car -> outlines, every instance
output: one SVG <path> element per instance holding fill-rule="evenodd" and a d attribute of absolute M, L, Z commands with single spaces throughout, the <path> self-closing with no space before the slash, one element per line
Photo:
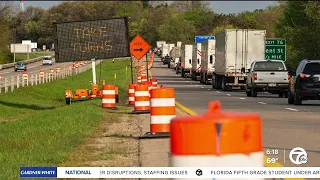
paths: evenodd
<path fill-rule="evenodd" d="M 288 104 L 301 105 L 302 101 L 309 100 L 320 100 L 320 60 L 317 60 L 303 59 L 298 66 L 296 71 L 292 71 L 288 73 L 292 76 L 290 77 L 289 83 Z"/>
<path fill-rule="evenodd" d="M 16 62 L 14 67 L 14 71 L 20 70 L 27 71 L 27 64 L 26 63 L 21 61 L 22 62 Z"/>
<path fill-rule="evenodd" d="M 41 64 L 46 65 L 52 65 L 53 63 L 52 57 L 50 56 L 45 56 L 41 59 L 43 59 L 43 63 Z"/>
<path fill-rule="evenodd" d="M 277 60 L 255 60 L 251 65 L 250 69 L 248 69 L 249 72 L 247 77 L 246 84 L 246 93 L 248 97 L 257 97 L 257 92 L 261 92 L 266 91 L 273 94 L 278 94 L 280 98 L 284 96 L 286 99 L 288 96 L 288 85 L 290 77 L 285 64 L 283 61 Z"/>

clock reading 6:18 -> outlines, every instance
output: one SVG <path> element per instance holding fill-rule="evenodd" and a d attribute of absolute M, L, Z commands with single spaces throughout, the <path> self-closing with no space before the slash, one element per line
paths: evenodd
<path fill-rule="evenodd" d="M 267 155 L 278 155 L 279 154 L 279 150 L 277 149 L 267 149 L 266 152 Z"/>

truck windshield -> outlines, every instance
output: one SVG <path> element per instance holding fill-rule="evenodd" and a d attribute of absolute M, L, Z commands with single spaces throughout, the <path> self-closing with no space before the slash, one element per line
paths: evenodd
<path fill-rule="evenodd" d="M 306 64 L 304 69 L 303 72 L 304 73 L 309 74 L 307 73 L 312 74 L 320 74 L 320 62 L 315 62 L 313 63 L 308 63 Z"/>
<path fill-rule="evenodd" d="M 254 67 L 253 70 L 256 71 L 285 71 L 285 68 L 282 62 L 266 61 L 264 62 L 256 62 Z"/>
<path fill-rule="evenodd" d="M 51 58 L 49 57 L 44 57 L 43 60 L 51 60 Z"/>

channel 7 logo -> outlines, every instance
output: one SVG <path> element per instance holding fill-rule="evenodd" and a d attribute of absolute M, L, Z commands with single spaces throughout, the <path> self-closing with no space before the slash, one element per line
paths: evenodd
<path fill-rule="evenodd" d="M 295 147 L 297 148 L 293 148 L 290 152 L 289 157 L 292 163 L 296 165 L 306 164 L 308 160 L 307 155 L 307 153 L 303 148 L 299 147 Z M 296 156 L 295 158 L 294 160 L 294 156 Z"/>

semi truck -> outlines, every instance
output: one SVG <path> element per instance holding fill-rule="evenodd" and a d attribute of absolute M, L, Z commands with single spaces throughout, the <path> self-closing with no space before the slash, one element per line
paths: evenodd
<path fill-rule="evenodd" d="M 192 61 L 191 78 L 192 80 L 196 80 L 196 81 L 200 80 L 200 71 L 201 55 L 201 43 L 198 43 L 194 44 L 194 46 L 192 56 Z"/>
<path fill-rule="evenodd" d="M 200 78 L 200 83 L 207 84 L 211 84 L 212 80 L 212 76 L 215 70 L 215 66 L 214 68 L 215 62 L 215 40 L 213 39 L 209 39 L 204 41 L 201 43 L 201 59 Z"/>
<path fill-rule="evenodd" d="M 167 61 L 165 61 L 165 57 L 168 55 L 169 57 L 169 44 L 163 44 L 161 49 L 162 55 L 161 54 L 161 59 L 164 65 L 167 64 Z"/>
<path fill-rule="evenodd" d="M 249 69 L 252 63 L 256 60 L 265 60 L 265 42 L 266 30 L 242 29 L 226 29 L 225 31 L 217 33 L 216 38 L 216 54 L 215 71 L 214 75 L 212 79 L 212 87 L 218 89 L 222 89 L 223 91 L 232 90 L 233 87 L 240 87 L 241 89 L 245 89 L 246 82 Z"/>
<path fill-rule="evenodd" d="M 181 48 L 177 47 L 173 47 L 171 51 L 170 52 L 170 56 L 172 59 L 172 64 L 169 66 L 171 67 L 167 66 L 169 67 L 167 68 L 172 68 L 176 70 L 176 65 L 178 64 L 180 56 L 181 56 Z"/>
<path fill-rule="evenodd" d="M 184 45 L 183 50 L 182 48 L 181 61 L 181 76 L 185 78 L 187 77 L 191 77 L 192 60 L 193 46 L 194 45 Z"/>

